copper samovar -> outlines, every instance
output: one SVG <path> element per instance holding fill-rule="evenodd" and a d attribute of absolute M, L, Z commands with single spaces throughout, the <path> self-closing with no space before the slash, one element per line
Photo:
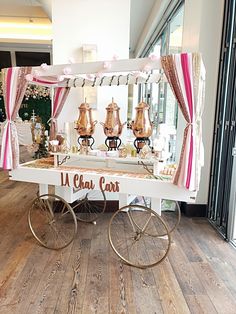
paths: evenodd
<path fill-rule="evenodd" d="M 134 134 L 136 138 L 134 142 L 134 146 L 136 147 L 137 152 L 139 152 L 145 144 L 150 145 L 150 140 L 149 138 L 152 134 L 153 129 L 153 125 L 150 119 L 149 113 L 149 109 L 150 109 L 149 105 L 142 101 L 138 105 L 135 109 L 136 109 L 136 114 L 135 119 L 131 124 L 132 129 Z"/>
<path fill-rule="evenodd" d="M 106 109 L 107 113 L 106 118 L 104 123 L 100 122 L 103 127 L 104 133 L 107 137 L 105 143 L 108 148 L 108 150 L 117 150 L 121 143 L 121 141 L 119 137 L 121 135 L 123 127 L 126 123 L 121 123 L 119 115 L 119 111 L 120 109 L 116 103 L 114 101 L 112 97 L 112 103 L 109 104 Z"/>
<path fill-rule="evenodd" d="M 95 126 L 97 122 L 97 120 L 93 121 L 92 114 L 92 110 L 89 105 L 90 104 L 86 103 L 86 99 L 85 98 L 85 102 L 80 105 L 78 109 L 79 109 L 79 117 L 77 121 L 76 122 L 76 126 L 75 128 L 80 136 L 79 136 L 78 140 L 79 144 L 84 146 L 88 146 L 91 148 L 94 143 L 94 139 L 92 136 L 95 130 Z"/>

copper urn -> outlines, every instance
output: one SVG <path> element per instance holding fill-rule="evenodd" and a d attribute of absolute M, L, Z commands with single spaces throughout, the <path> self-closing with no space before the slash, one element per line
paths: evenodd
<path fill-rule="evenodd" d="M 86 101 L 80 105 L 78 109 L 79 109 L 79 117 L 77 121 L 76 122 L 76 127 L 75 127 L 80 136 L 84 136 L 88 137 L 93 135 L 97 121 L 93 121 L 92 114 L 92 110 L 89 105 Z"/>
<path fill-rule="evenodd" d="M 104 133 L 107 137 L 118 137 L 121 135 L 123 127 L 126 123 L 121 123 L 119 115 L 119 111 L 120 109 L 116 103 L 115 104 L 112 98 L 112 103 L 109 104 L 106 109 L 107 111 L 105 122 L 100 122 L 103 127 Z"/>
<path fill-rule="evenodd" d="M 151 120 L 150 122 L 149 109 L 150 109 L 149 105 L 142 101 L 138 105 L 135 109 L 136 109 L 136 115 L 134 121 L 132 121 L 131 126 L 134 134 L 136 138 L 147 138 L 151 136 L 152 135 L 153 127 Z"/>

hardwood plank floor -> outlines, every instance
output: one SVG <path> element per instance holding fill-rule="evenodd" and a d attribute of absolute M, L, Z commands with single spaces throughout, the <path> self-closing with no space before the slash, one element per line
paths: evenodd
<path fill-rule="evenodd" d="M 39 246 L 31 235 L 27 222 L 27 212 L 37 190 L 38 185 L 9 181 L 6 172 L 0 171 L 0 314 L 24 314 L 47 313 L 51 314 L 80 313 L 84 314 L 95 313 L 137 313 L 144 314 L 165 313 L 169 314 L 176 313 L 203 313 L 212 314 L 217 313 L 236 314 L 236 250 L 223 240 L 209 224 L 205 219 L 197 218 L 193 219 L 182 217 L 180 225 L 173 235 L 171 248 L 167 258 L 160 264 L 150 269 L 145 270 L 133 268 L 123 264 L 114 254 L 109 245 L 107 234 L 107 229 L 111 213 L 106 213 L 96 225 L 78 223 L 78 234 L 71 245 L 60 251 L 52 251 Z M 148 254 L 154 254 L 151 250 Z"/>

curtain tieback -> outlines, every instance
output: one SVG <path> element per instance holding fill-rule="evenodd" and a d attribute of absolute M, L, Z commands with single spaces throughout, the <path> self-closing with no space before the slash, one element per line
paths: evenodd
<path fill-rule="evenodd" d="M 17 130 L 15 122 L 11 120 L 7 119 L 3 122 L 3 128 L 5 133 L 8 126 L 9 124 L 11 127 L 12 136 L 16 139 L 18 138 L 17 135 Z"/>
<path fill-rule="evenodd" d="M 50 122 L 56 123 L 57 121 L 57 119 L 55 118 L 51 118 L 47 121 L 48 125 Z"/>
<path fill-rule="evenodd" d="M 187 123 L 186 128 L 190 127 L 188 126 L 195 127 L 199 127 L 201 125 L 202 121 L 201 119 L 196 119 L 195 122 L 191 122 Z"/>
<path fill-rule="evenodd" d="M 187 123 L 187 124 L 185 128 L 187 129 L 188 127 L 192 127 L 196 126 L 196 123 L 191 122 Z"/>
<path fill-rule="evenodd" d="M 2 126 L 3 124 L 3 128 L 6 128 L 8 124 L 15 125 L 15 122 L 11 120 L 7 119 L 3 122 Z"/>

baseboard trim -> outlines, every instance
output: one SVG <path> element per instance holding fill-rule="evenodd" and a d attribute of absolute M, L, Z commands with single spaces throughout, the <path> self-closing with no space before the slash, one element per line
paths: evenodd
<path fill-rule="evenodd" d="M 207 217 L 207 204 L 191 204 L 183 202 L 181 204 L 181 211 L 186 215 L 184 216 L 191 217 Z"/>
<path fill-rule="evenodd" d="M 188 217 L 207 217 L 207 204 L 193 204 L 182 202 L 181 201 L 180 207 L 183 214 Z M 119 201 L 117 200 L 108 200 L 107 199 L 106 204 L 105 212 L 114 212 L 118 210 L 119 208 Z"/>
<path fill-rule="evenodd" d="M 119 201 L 117 200 L 107 200 L 106 203 L 105 212 L 114 212 L 118 210 L 119 208 Z"/>

